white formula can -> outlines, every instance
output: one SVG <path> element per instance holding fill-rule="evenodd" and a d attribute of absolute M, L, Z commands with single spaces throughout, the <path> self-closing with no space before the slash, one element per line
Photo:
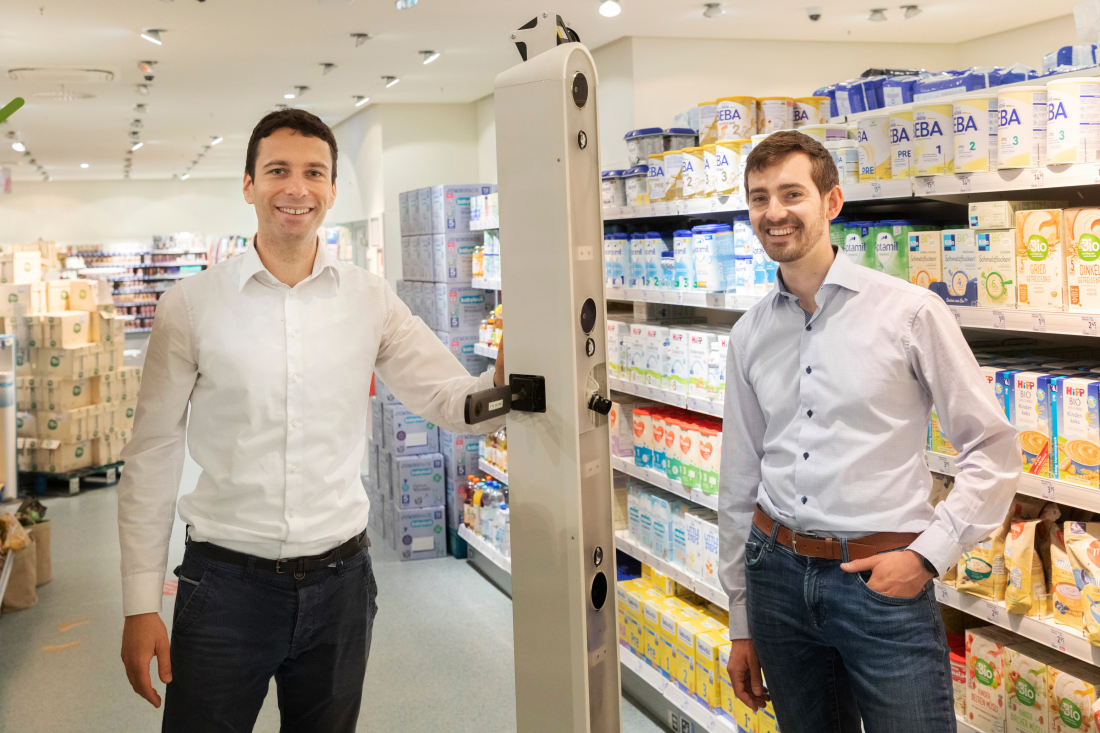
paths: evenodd
<path fill-rule="evenodd" d="M 699 146 L 716 142 L 718 138 L 717 119 L 717 100 L 698 103 L 699 123 L 698 132 Z"/>
<path fill-rule="evenodd" d="M 828 141 L 825 145 L 837 167 L 840 183 L 846 185 L 859 183 L 859 152 L 856 148 L 856 141 L 845 139 Z"/>
<path fill-rule="evenodd" d="M 1040 86 L 1025 86 L 1005 89 L 998 94 L 999 122 L 999 136 L 998 169 L 1040 167 L 1046 164 L 1046 126 L 1048 113 L 1046 87 Z"/>
<path fill-rule="evenodd" d="M 717 99 L 717 125 L 718 141 L 725 141 L 748 138 L 757 133 L 756 122 L 756 99 L 752 97 L 736 96 Z"/>
<path fill-rule="evenodd" d="M 893 179 L 901 179 L 913 177 L 915 169 L 913 154 L 914 148 L 913 111 L 908 109 L 894 112 L 889 115 L 890 125 L 891 172 Z"/>
<path fill-rule="evenodd" d="M 827 123 L 830 118 L 830 98 L 821 96 L 794 98 L 793 115 L 793 124 L 796 129 L 809 125 L 822 125 Z"/>
<path fill-rule="evenodd" d="M 889 116 L 883 115 L 863 118 L 857 122 L 857 147 L 859 155 L 859 182 L 866 182 L 878 180 L 886 180 L 891 178 L 891 151 L 889 131 Z"/>
<path fill-rule="evenodd" d="M 953 173 L 953 103 L 943 101 L 916 105 L 913 110 L 915 176 L 921 176 L 948 174 Z"/>
<path fill-rule="evenodd" d="M 815 124 L 813 125 L 804 125 L 798 129 L 798 131 L 809 136 L 813 137 L 823 144 L 830 141 L 848 138 L 848 126 L 836 124 Z"/>
<path fill-rule="evenodd" d="M 1100 143 L 1100 77 L 1087 77 L 1052 81 L 1047 84 L 1047 163 L 1051 165 L 1071 163 L 1093 163 L 1098 161 L 1097 148 Z"/>
<path fill-rule="evenodd" d="M 781 97 L 763 97 L 758 99 L 758 134 L 769 134 L 778 130 L 793 129 L 793 110 L 794 102 L 793 98 Z"/>
<path fill-rule="evenodd" d="M 705 189 L 704 196 L 710 197 L 716 195 L 718 178 L 716 150 L 716 144 L 709 144 L 702 147 L 704 166 L 704 171 Z"/>
<path fill-rule="evenodd" d="M 650 154 L 648 158 L 648 175 L 647 179 L 649 200 L 651 202 L 657 202 L 664 201 L 667 189 L 668 181 L 665 172 L 665 153 L 659 153 L 657 154 Z"/>
<path fill-rule="evenodd" d="M 699 198 L 705 197 L 705 183 L 703 150 L 700 146 L 682 150 L 681 166 L 682 194 L 682 199 Z"/>
<path fill-rule="evenodd" d="M 981 92 L 962 96 L 953 101 L 954 169 L 955 173 L 996 170 L 998 139 L 998 98 L 996 93 Z"/>
<path fill-rule="evenodd" d="M 741 155 L 742 139 L 732 141 L 721 141 L 715 145 L 716 168 L 717 172 L 716 192 L 717 196 L 727 196 L 736 192 L 739 186 L 741 167 Z"/>
<path fill-rule="evenodd" d="M 664 201 L 675 201 L 683 198 L 682 160 L 683 156 L 682 150 L 671 150 L 664 153 Z"/>

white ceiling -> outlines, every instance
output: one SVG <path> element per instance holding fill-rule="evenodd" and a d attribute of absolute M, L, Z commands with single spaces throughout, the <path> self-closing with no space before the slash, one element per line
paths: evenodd
<path fill-rule="evenodd" d="M 251 126 L 297 84 L 311 89 L 296 102 L 334 125 L 355 112 L 352 95 L 368 95 L 372 103 L 470 102 L 491 93 L 495 74 L 519 61 L 506 35 L 543 9 L 559 12 L 591 49 L 624 36 L 955 43 L 1069 14 L 1078 0 L 947 0 L 920 3 L 924 13 L 906 22 L 895 4 L 888 11 L 889 23 L 868 23 L 867 10 L 879 0 L 816 0 L 824 9 L 821 21 L 809 22 L 804 7 L 814 0 L 727 1 L 725 17 L 705 20 L 701 0 L 623 0 L 624 12 L 613 20 L 599 16 L 597 0 L 423 0 L 414 8 L 398 11 L 391 0 L 5 0 L 0 32 L 0 105 L 19 95 L 28 101 L 0 132 L 16 131 L 34 158 L 57 180 L 120 179 L 131 142 L 127 136 L 133 119 L 142 118 L 144 147 L 133 154 L 133 179 L 167 178 L 183 173 L 213 135 L 226 138 L 194 167 L 193 177 L 239 176 Z M 6 70 L 21 67 L 82 67 L 114 71 L 113 82 L 69 85 L 67 89 L 96 95 L 91 99 L 69 102 L 35 100 L 34 93 L 61 90 L 60 85 L 9 81 Z M 4 140 L 0 146 L 0 165 L 12 165 L 15 180 L 39 178 L 33 166 Z M 149 96 L 136 93 L 139 60 L 157 61 Z M 143 28 L 165 28 L 160 47 L 139 37 Z M 443 55 L 429 66 L 422 65 L 419 50 L 439 50 Z M 374 37 L 356 49 L 349 33 L 366 32 Z M 385 90 L 381 75 L 398 75 L 400 84 Z M 323 77 L 321 62 L 337 63 L 337 68 Z M 148 104 L 145 115 L 134 114 L 136 103 Z"/>

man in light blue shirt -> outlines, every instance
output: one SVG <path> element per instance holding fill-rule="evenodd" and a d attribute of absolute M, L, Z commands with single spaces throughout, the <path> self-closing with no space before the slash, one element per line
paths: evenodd
<path fill-rule="evenodd" d="M 753 149 L 746 161 L 745 184 L 753 228 L 770 257 L 780 264 L 777 288 L 736 322 L 729 342 L 720 501 L 720 579 L 730 599 L 730 677 L 739 699 L 756 709 L 772 698 L 783 733 L 861 730 L 926 731 L 955 731 L 948 649 L 931 581 L 1004 521 L 1021 469 L 1019 441 L 947 307 L 933 292 L 854 263 L 830 244 L 829 223 L 844 205 L 836 168 L 825 147 L 809 136 L 790 131 L 773 134 Z M 936 405 L 942 430 L 960 451 L 955 489 L 934 510 L 928 501 L 932 479 L 923 459 L 931 405 Z"/>

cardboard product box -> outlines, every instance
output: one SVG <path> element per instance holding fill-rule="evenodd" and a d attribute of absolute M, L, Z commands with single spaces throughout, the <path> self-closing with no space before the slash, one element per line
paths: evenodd
<path fill-rule="evenodd" d="M 1066 209 L 1064 212 L 1068 298 L 1067 306 L 1069 310 L 1090 313 L 1100 312 L 1100 237 L 1097 232 L 1100 221 L 1100 207 Z"/>
<path fill-rule="evenodd" d="M 432 226 L 431 205 L 432 191 L 431 187 L 427 187 L 416 190 L 418 206 L 417 207 L 418 216 L 417 223 L 417 230 L 421 235 L 433 233 Z"/>
<path fill-rule="evenodd" d="M 445 491 L 443 457 L 439 452 L 410 456 L 398 456 L 393 458 L 391 464 L 391 490 L 390 495 L 394 497 L 397 505 L 401 509 L 430 506 L 445 506 Z"/>
<path fill-rule="evenodd" d="M 1097 695 L 1100 688 L 1100 676 L 1095 667 L 1074 659 L 1063 659 L 1047 664 L 1048 702 L 1050 716 L 1050 733 L 1097 733 L 1097 717 L 1100 712 L 1100 700 Z"/>
<path fill-rule="evenodd" d="M 971 229 L 1000 229 L 1011 228 L 1015 226 L 1017 212 L 1030 210 L 1059 207 L 1064 207 L 1064 201 L 1059 205 L 1054 202 L 1034 201 L 990 201 L 986 202 L 972 202 L 968 205 L 969 225 Z"/>
<path fill-rule="evenodd" d="M 445 501 L 447 525 L 449 529 L 457 529 L 464 524 L 463 518 L 466 498 L 470 490 L 469 486 L 460 486 L 446 480 L 446 492 Z"/>
<path fill-rule="evenodd" d="M 98 360 L 99 374 L 115 372 L 124 367 L 124 351 L 123 349 L 124 341 L 115 341 L 109 348 L 105 346 L 99 355 Z"/>
<path fill-rule="evenodd" d="M 456 232 L 432 235 L 433 273 L 433 281 L 446 283 L 450 285 L 469 284 L 472 280 L 472 263 L 475 249 L 483 243 L 484 237 L 481 232 L 464 233 Z"/>
<path fill-rule="evenodd" d="M 469 484 L 468 477 L 472 475 L 477 475 L 478 469 L 479 445 L 482 436 L 475 434 L 455 433 L 439 428 L 440 451 L 444 458 L 445 478 L 448 483 L 452 483 L 457 486 L 465 486 Z"/>
<path fill-rule="evenodd" d="M 942 282 L 943 278 L 942 259 L 943 255 L 942 240 L 942 232 L 937 230 L 928 231 L 912 231 L 908 233 L 909 261 L 909 278 L 911 283 L 927 289 L 932 282 Z"/>
<path fill-rule="evenodd" d="M 977 245 L 977 265 L 978 279 L 977 286 L 978 306 L 990 308 L 1017 307 L 1016 268 L 1017 231 L 1013 229 L 981 230 L 976 231 Z"/>
<path fill-rule="evenodd" d="M 34 411 L 38 409 L 39 402 L 44 400 L 44 385 L 39 386 L 37 377 L 16 377 L 16 394 L 17 410 L 24 411 Z"/>
<path fill-rule="evenodd" d="M 417 235 L 421 234 L 420 219 L 420 212 L 419 189 L 407 191 L 409 224 L 408 233 L 411 235 Z"/>
<path fill-rule="evenodd" d="M 436 558 L 446 556 L 446 530 L 444 518 L 445 510 L 443 506 L 403 509 L 395 507 L 394 514 L 395 543 L 399 558 L 403 561 Z"/>
<path fill-rule="evenodd" d="M 400 404 L 400 402 L 384 383 L 381 379 L 376 376 L 375 381 L 375 395 L 379 400 L 385 404 Z"/>
<path fill-rule="evenodd" d="M 38 314 L 48 312 L 47 304 L 48 292 L 46 282 L 33 282 L 29 283 L 30 293 L 30 306 L 27 310 L 27 314 Z"/>
<path fill-rule="evenodd" d="M 1048 665 L 1055 664 L 1067 658 L 1036 642 L 1021 640 L 1005 646 L 1004 660 L 1005 678 L 1005 693 L 1007 700 L 1006 733 L 1049 733 L 1053 728 L 1048 723 L 1051 713 L 1058 714 L 1051 706 L 1048 697 Z"/>
<path fill-rule="evenodd" d="M 941 231 L 943 253 L 942 264 L 943 284 L 930 283 L 929 288 L 940 294 L 949 305 L 975 306 L 977 302 L 977 242 L 973 230 L 963 229 L 954 229 Z"/>
<path fill-rule="evenodd" d="M 100 299 L 98 294 L 99 286 L 99 281 L 79 279 L 67 280 L 68 286 L 67 310 L 74 310 L 92 312 L 98 311 L 98 304 Z"/>
<path fill-rule="evenodd" d="M 90 343 L 99 343 L 106 347 L 115 345 L 124 346 L 125 336 L 125 322 L 115 314 L 96 310 L 89 314 L 90 333 L 89 338 Z"/>
<path fill-rule="evenodd" d="M 37 409 L 53 412 L 72 410 L 90 405 L 93 401 L 93 392 L 88 378 L 80 379 L 58 379 L 46 377 L 40 380 L 45 386 L 45 395 Z"/>
<path fill-rule="evenodd" d="M 477 334 L 481 321 L 487 317 L 494 307 L 485 290 L 462 286 L 451 286 L 448 291 L 447 300 L 447 321 L 438 328 L 451 334 Z"/>
<path fill-rule="evenodd" d="M 16 316 L 23 316 L 31 312 L 31 284 L 23 283 L 0 284 L 0 317 L 9 318 Z"/>
<path fill-rule="evenodd" d="M 1008 395 L 1009 403 L 1009 420 L 1018 431 L 1022 451 L 1023 471 L 1033 475 L 1049 478 L 1054 476 L 1053 469 L 1057 452 L 1054 446 L 1055 427 L 1051 408 L 1052 382 L 1058 378 L 1045 372 L 1019 371 L 1011 375 L 1011 388 Z"/>
<path fill-rule="evenodd" d="M 479 339 L 477 334 L 461 334 L 449 333 L 444 344 L 455 358 L 470 375 L 478 376 L 494 363 L 474 351 Z"/>
<path fill-rule="evenodd" d="M 38 440 L 38 447 L 35 452 L 35 466 L 32 470 L 50 473 L 63 473 L 92 466 L 93 454 L 90 441 L 64 442 L 56 440 Z"/>
<path fill-rule="evenodd" d="M 1016 212 L 1017 244 L 1017 273 L 1019 307 L 1028 309 L 1049 310 L 1062 310 L 1068 301 L 1067 290 L 1065 231 L 1063 212 L 1059 209 L 1042 209 Z"/>
<path fill-rule="evenodd" d="M 1055 456 L 1053 462 L 1057 479 L 1100 490 L 1100 424 L 1098 420 L 1098 404 L 1100 400 L 1100 382 L 1087 378 L 1069 377 L 1055 381 L 1056 400 L 1055 411 Z"/>
<path fill-rule="evenodd" d="M 369 493 L 378 491 L 378 446 L 372 438 L 368 438 L 366 451 L 367 453 L 367 464 L 368 468 L 367 475 L 368 480 L 365 482 L 365 486 Z"/>
<path fill-rule="evenodd" d="M 46 348 L 71 348 L 85 345 L 89 343 L 89 313 L 80 311 L 62 311 L 47 313 L 37 317 L 41 330 L 41 345 Z"/>
<path fill-rule="evenodd" d="M 396 456 L 439 452 L 438 430 L 434 423 L 414 414 L 407 408 L 401 405 L 387 405 L 384 409 L 384 444 L 388 452 Z"/>
<path fill-rule="evenodd" d="M 383 403 L 376 395 L 371 397 L 370 401 L 371 413 L 371 439 L 377 450 L 380 454 L 384 449 L 384 426 Z M 379 382 L 376 379 L 376 387 Z"/>
<path fill-rule="evenodd" d="M 26 437 L 37 438 L 37 432 L 36 413 L 29 411 L 21 410 L 17 412 L 16 419 L 17 437 Z"/>
<path fill-rule="evenodd" d="M 436 330 L 446 333 L 448 332 L 449 316 L 449 311 L 448 300 L 450 292 L 450 286 L 446 283 L 433 283 L 431 287 L 431 291 L 429 307 L 433 309 L 433 319 L 437 326 Z"/>
<path fill-rule="evenodd" d="M 73 310 L 69 306 L 69 280 L 53 280 L 46 282 L 47 288 L 47 310 L 52 313 Z"/>
<path fill-rule="evenodd" d="M 453 232 L 469 232 L 471 197 L 496 192 L 496 184 L 466 184 L 464 185 L 438 185 L 430 189 L 430 233 Z"/>
<path fill-rule="evenodd" d="M 985 733 L 1005 733 L 1007 720 L 1007 704 L 1005 692 L 1005 646 L 1019 639 L 1009 631 L 996 627 L 984 627 L 966 630 L 966 659 L 968 672 L 966 706 L 968 724 Z"/>
<path fill-rule="evenodd" d="M 78 408 L 73 410 L 55 411 L 37 411 L 36 416 L 36 422 L 38 430 L 38 438 L 45 440 L 55 440 L 65 442 L 82 442 L 90 438 L 87 428 L 87 408 Z"/>
<path fill-rule="evenodd" d="M 435 290 L 436 284 L 429 282 L 422 282 L 420 285 L 420 298 L 422 313 L 422 318 L 425 322 L 433 331 L 441 328 L 437 318 L 436 310 L 434 306 L 435 300 Z"/>
<path fill-rule="evenodd" d="M 401 235 L 405 236 L 411 233 L 411 226 L 409 218 L 409 201 L 408 199 L 409 191 L 399 193 L 399 222 Z"/>
<path fill-rule="evenodd" d="M 728 642 L 725 631 L 712 631 L 696 635 L 696 683 L 695 696 L 697 700 L 709 710 L 716 711 L 721 710 L 721 704 L 719 660 L 719 650 L 722 644 Z"/>
<path fill-rule="evenodd" d="M 115 409 L 116 413 L 114 426 L 117 431 L 118 429 L 132 431 L 136 412 L 137 400 L 132 400 L 118 403 Z"/>
<path fill-rule="evenodd" d="M 378 453 L 378 461 L 379 475 L 378 482 L 380 494 L 384 495 L 388 498 L 393 498 L 391 492 L 392 485 L 391 476 L 391 468 L 392 456 L 389 452 L 380 449 Z"/>
<path fill-rule="evenodd" d="M 42 262 L 41 253 L 37 251 L 19 251 L 0 255 L 0 283 L 32 283 L 41 281 L 42 269 Z"/>

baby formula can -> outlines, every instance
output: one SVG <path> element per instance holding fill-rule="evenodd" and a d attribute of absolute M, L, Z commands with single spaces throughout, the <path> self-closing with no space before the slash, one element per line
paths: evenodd
<path fill-rule="evenodd" d="M 1046 86 L 1024 86 L 1003 89 L 998 95 L 999 135 L 998 169 L 1040 167 L 1046 164 L 1047 120 L 1048 115 Z"/>
<path fill-rule="evenodd" d="M 795 98 L 793 108 L 793 124 L 796 129 L 809 125 L 822 125 L 827 123 L 830 118 L 829 110 L 830 98 L 826 97 L 810 96 L 812 97 Z"/>
<path fill-rule="evenodd" d="M 702 198 L 705 194 L 705 186 L 703 152 L 702 148 L 695 147 L 682 150 L 681 172 L 683 191 L 683 199 Z"/>
<path fill-rule="evenodd" d="M 826 124 L 810 124 L 799 127 L 797 131 L 815 138 L 823 144 L 832 140 L 841 139 L 846 139 L 848 136 L 848 125 Z"/>
<path fill-rule="evenodd" d="M 891 153 L 889 133 L 889 116 L 883 115 L 863 118 L 858 121 L 857 147 L 859 158 L 859 182 L 866 182 L 878 180 L 886 180 L 891 178 Z"/>
<path fill-rule="evenodd" d="M 1100 78 L 1088 77 L 1052 81 L 1047 84 L 1047 161 L 1050 165 L 1070 163 L 1097 163 L 1097 147 L 1100 142 Z"/>
<path fill-rule="evenodd" d="M 689 230 L 678 230 L 674 232 L 673 248 L 675 265 L 673 286 L 678 289 L 693 289 L 695 285 L 695 275 L 693 253 L 693 232 Z"/>
<path fill-rule="evenodd" d="M 717 119 L 717 100 L 703 102 L 698 104 L 699 117 L 699 128 L 698 130 L 700 146 L 712 143 L 717 142 L 718 138 Z"/>
<path fill-rule="evenodd" d="M 709 144 L 701 147 L 703 151 L 704 171 L 705 189 L 704 196 L 710 197 L 716 195 L 718 174 L 717 169 L 716 144 Z"/>
<path fill-rule="evenodd" d="M 913 109 L 915 176 L 923 176 L 953 173 L 953 105 L 950 101 L 915 105 Z"/>
<path fill-rule="evenodd" d="M 953 101 L 953 111 L 954 171 L 958 173 L 979 171 L 996 170 L 997 146 L 998 101 L 996 93 L 980 92 L 959 97 Z"/>
<path fill-rule="evenodd" d="M 679 200 L 683 197 L 682 160 L 682 150 L 672 150 L 664 153 L 664 201 L 674 201 Z"/>
<path fill-rule="evenodd" d="M 794 102 L 793 98 L 783 97 L 763 97 L 758 99 L 758 132 L 765 134 L 786 129 L 793 129 L 793 110 Z"/>
<path fill-rule="evenodd" d="M 656 154 L 651 154 L 648 159 L 648 174 L 647 179 L 648 193 L 650 202 L 658 202 L 664 200 L 668 183 L 665 173 L 664 164 L 665 153 L 658 153 Z"/>
<path fill-rule="evenodd" d="M 913 113 L 911 109 L 895 111 L 889 115 L 890 127 L 891 171 L 893 179 L 913 178 L 915 168 L 913 156 L 914 143 Z"/>
<path fill-rule="evenodd" d="M 741 160 L 739 141 L 721 141 L 715 145 L 716 169 L 717 173 L 716 196 L 728 196 L 737 191 L 739 187 Z"/>
<path fill-rule="evenodd" d="M 725 141 L 752 137 L 757 132 L 756 125 L 756 99 L 752 97 L 735 96 L 717 99 L 717 133 L 718 141 Z"/>

